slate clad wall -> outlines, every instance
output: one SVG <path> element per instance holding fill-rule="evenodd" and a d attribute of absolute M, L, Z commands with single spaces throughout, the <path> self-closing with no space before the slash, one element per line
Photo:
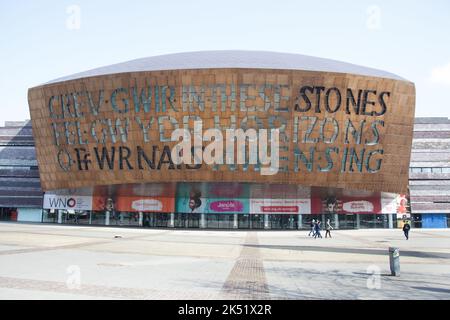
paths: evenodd
<path fill-rule="evenodd" d="M 411 209 L 413 213 L 450 213 L 450 119 L 446 118 L 416 118 L 415 120 L 411 162 L 410 167 L 410 191 Z"/>
<path fill-rule="evenodd" d="M 31 122 L 27 121 L 21 122 L 14 122 L 6 121 L 4 127 L 0 127 L 0 207 L 26 207 L 41 208 L 42 204 L 43 192 L 40 185 L 39 174 L 36 158 L 32 131 Z"/>

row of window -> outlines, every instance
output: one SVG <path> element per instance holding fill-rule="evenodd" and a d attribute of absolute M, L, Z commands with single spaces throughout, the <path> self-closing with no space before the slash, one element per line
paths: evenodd
<path fill-rule="evenodd" d="M 358 223 L 356 214 L 343 214 L 337 215 L 338 220 L 336 222 L 336 216 L 327 214 L 319 215 L 302 215 L 301 222 L 298 215 L 285 215 L 277 214 L 267 216 L 267 225 L 265 225 L 265 215 L 249 215 L 239 214 L 236 221 L 234 214 L 207 214 L 204 218 L 204 228 L 219 229 L 263 229 L 296 230 L 298 229 L 309 230 L 312 219 L 320 220 L 323 227 L 328 218 L 335 229 L 353 229 L 358 227 L 363 228 L 389 228 L 389 219 L 387 214 L 360 214 Z M 77 215 L 66 212 L 62 213 L 62 224 L 76 224 L 99 225 L 143 227 L 157 228 L 160 227 L 166 228 L 170 227 L 171 216 L 169 214 L 155 213 L 144 213 L 141 222 L 137 213 L 122 212 L 118 214 L 111 216 L 108 223 L 106 221 L 106 215 L 103 213 L 94 213 L 87 211 L 82 214 Z M 194 214 L 174 214 L 172 227 L 177 228 L 201 228 L 201 214 L 192 213 Z M 53 213 L 48 210 L 44 210 L 43 222 L 51 222 L 56 223 L 58 218 L 56 213 Z M 393 226 L 396 227 L 398 216 L 393 218 Z"/>
<path fill-rule="evenodd" d="M 0 170 L 14 170 L 18 169 L 27 170 L 31 170 L 35 171 L 38 170 L 38 166 L 32 166 L 14 165 L 0 165 Z"/>
<path fill-rule="evenodd" d="M 450 173 L 450 167 L 411 167 L 410 169 L 410 173 Z"/>

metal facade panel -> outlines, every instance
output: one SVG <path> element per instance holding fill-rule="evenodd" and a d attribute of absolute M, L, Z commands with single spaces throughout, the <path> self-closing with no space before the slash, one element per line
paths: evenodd
<path fill-rule="evenodd" d="M 44 85 L 29 90 L 29 102 L 43 190 L 48 190 L 128 183 L 185 181 L 190 182 L 214 181 L 294 184 L 403 193 L 407 188 L 415 104 L 415 87 L 411 82 L 349 74 L 297 70 L 235 69 L 197 69 L 150 72 L 132 72 L 85 78 Z M 167 137 L 178 126 L 193 128 L 193 117 L 204 120 L 203 130 L 216 127 L 225 128 L 232 126 L 270 129 L 283 128 L 284 171 L 270 176 L 261 175 L 257 168 L 240 165 L 233 169 L 226 164 L 215 170 L 208 164 L 196 169 L 161 165 L 144 167 L 137 162 L 141 151 L 155 155 L 155 150 L 171 150 L 176 144 Z M 365 93 L 366 108 L 378 108 L 380 112 L 364 112 L 360 109 L 346 110 L 342 102 L 350 99 L 351 91 Z M 313 90 L 306 88 L 311 84 L 319 90 L 328 85 L 328 98 L 310 95 L 310 103 L 298 101 L 299 90 Z M 103 165 L 106 152 L 115 153 L 116 149 L 129 153 L 130 160 L 125 169 L 116 156 L 115 165 Z M 86 94 L 77 96 L 83 115 L 74 111 L 69 115 L 65 99 L 82 91 Z M 115 137 L 98 140 L 99 123 L 122 128 L 122 131 L 106 130 Z M 362 141 L 354 136 L 348 126 L 364 126 Z M 321 102 L 333 103 L 336 109 L 319 111 Z M 387 106 L 379 96 L 376 100 L 377 93 L 390 98 Z M 328 142 L 336 132 L 338 136 L 333 142 Z M 94 100 L 101 107 L 97 112 L 94 106 Z M 67 127 L 69 121 L 71 130 L 57 128 Z M 142 101 L 142 91 L 148 97 Z M 165 99 L 159 96 L 164 89 Z M 347 95 L 340 98 L 338 92 Z M 374 153 L 374 159 L 367 158 Z M 379 124 L 379 131 L 374 129 Z"/>
<path fill-rule="evenodd" d="M 354 74 L 372 77 L 379 77 L 397 80 L 405 80 L 394 74 L 380 70 L 365 67 L 339 61 L 297 54 L 262 51 L 251 51 L 225 50 L 223 51 L 213 51 L 191 52 L 171 54 L 138 59 L 103 67 L 53 80 L 48 83 L 53 83 L 78 79 L 88 77 L 101 76 L 122 73 L 197 69 L 219 69 L 223 68 L 264 69 L 296 70 Z"/>

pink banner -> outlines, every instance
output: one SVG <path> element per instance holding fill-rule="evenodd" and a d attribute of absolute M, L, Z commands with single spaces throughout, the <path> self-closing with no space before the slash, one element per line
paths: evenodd
<path fill-rule="evenodd" d="M 213 211 L 218 212 L 242 212 L 244 207 L 242 203 L 243 202 L 232 200 L 222 200 L 218 201 L 215 201 L 211 203 L 210 202 L 210 207 Z"/>

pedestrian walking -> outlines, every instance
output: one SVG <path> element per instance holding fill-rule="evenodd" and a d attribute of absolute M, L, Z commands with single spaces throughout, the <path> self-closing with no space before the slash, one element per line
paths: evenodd
<path fill-rule="evenodd" d="M 79 214 L 80 213 L 76 212 L 74 214 L 74 222 L 75 224 L 79 224 Z"/>
<path fill-rule="evenodd" d="M 331 230 L 334 228 L 331 226 L 330 219 L 327 219 L 326 226 L 326 233 L 325 238 L 327 238 L 328 234 L 331 239 Z"/>
<path fill-rule="evenodd" d="M 314 236 L 315 232 L 315 223 L 316 225 L 315 219 L 312 219 L 310 226 L 311 229 L 308 235 L 309 236 Z"/>
<path fill-rule="evenodd" d="M 315 225 L 315 229 L 314 238 L 318 237 L 322 238 L 320 231 L 321 229 L 320 224 L 322 223 L 318 220 Z"/>
<path fill-rule="evenodd" d="M 409 238 L 409 232 L 411 228 L 408 222 L 405 222 L 403 227 L 403 231 L 406 238 L 407 241 Z"/>

